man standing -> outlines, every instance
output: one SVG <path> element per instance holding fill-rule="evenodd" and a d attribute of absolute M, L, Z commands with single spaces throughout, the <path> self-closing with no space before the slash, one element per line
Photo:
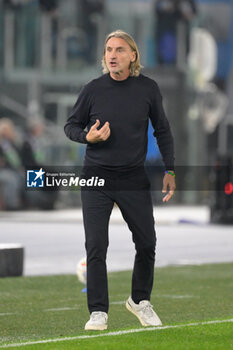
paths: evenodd
<path fill-rule="evenodd" d="M 173 139 L 168 122 L 163 109 L 161 95 L 157 84 L 151 79 L 140 74 L 140 64 L 138 48 L 132 37 L 123 31 L 118 30 L 110 34 L 106 38 L 102 63 L 105 74 L 87 84 L 82 90 L 64 128 L 66 134 L 71 140 L 87 144 L 84 165 L 84 175 L 90 175 L 103 174 L 108 181 L 108 189 L 82 190 L 82 203 L 85 233 L 85 244 L 87 255 L 87 296 L 90 319 L 85 326 L 85 330 L 102 330 L 107 329 L 108 310 L 109 306 L 106 261 L 106 256 L 108 244 L 108 226 L 111 213 L 114 203 L 118 205 L 127 224 L 132 233 L 133 241 L 135 245 L 136 253 L 132 278 L 132 293 L 126 303 L 127 309 L 137 316 L 143 326 L 161 325 L 161 321 L 154 311 L 150 301 L 150 297 L 153 284 L 156 236 L 154 226 L 153 210 L 150 191 L 150 186 L 144 170 L 144 164 L 147 148 L 147 139 L 148 119 L 150 118 L 155 131 L 154 132 L 166 169 L 163 182 L 163 192 L 169 191 L 162 200 L 166 202 L 171 198 L 175 190 L 174 157 Z"/>

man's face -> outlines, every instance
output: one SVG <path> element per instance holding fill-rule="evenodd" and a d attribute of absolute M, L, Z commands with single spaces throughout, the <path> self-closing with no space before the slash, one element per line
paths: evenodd
<path fill-rule="evenodd" d="M 129 71 L 130 63 L 135 61 L 136 55 L 134 51 L 132 51 L 129 45 L 124 39 L 120 38 L 113 37 L 108 40 L 108 41 L 106 45 L 105 55 L 105 59 L 107 67 L 110 73 L 110 75 L 129 75 L 130 69 Z"/>

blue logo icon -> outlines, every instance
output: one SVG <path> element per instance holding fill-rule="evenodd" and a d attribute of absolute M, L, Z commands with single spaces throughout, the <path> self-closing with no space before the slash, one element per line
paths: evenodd
<path fill-rule="evenodd" d="M 39 170 L 27 170 L 27 187 L 32 187 L 36 188 L 40 187 L 44 187 L 44 175 L 45 173 L 42 168 Z"/>

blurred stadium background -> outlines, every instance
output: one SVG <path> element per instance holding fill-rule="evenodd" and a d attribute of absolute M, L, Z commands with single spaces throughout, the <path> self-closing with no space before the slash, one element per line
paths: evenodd
<path fill-rule="evenodd" d="M 82 86 L 102 73 L 101 62 L 104 40 L 107 33 L 122 28 L 134 37 L 141 53 L 142 73 L 155 79 L 160 86 L 164 99 L 164 104 L 174 135 L 176 156 L 177 190 L 170 203 L 162 204 L 162 177 L 155 169 L 161 165 L 161 156 L 149 126 L 147 162 L 151 182 L 156 184 L 153 196 L 158 244 L 156 255 L 156 290 L 151 299 L 166 325 L 206 321 L 211 324 L 190 332 L 184 327 L 182 333 L 152 332 L 118 340 L 119 348 L 138 348 L 142 342 L 144 348 L 154 345 L 160 348 L 194 348 L 229 349 L 232 336 L 232 227 L 224 224 L 233 224 L 233 0 L 0 0 L 0 277 L 27 276 L 18 278 L 0 278 L 0 348 L 7 347 L 13 342 L 26 342 L 25 349 L 31 348 L 28 342 L 43 339 L 41 346 L 50 348 L 45 339 L 66 336 L 83 335 L 83 320 L 87 318 L 86 295 L 81 293 L 82 287 L 75 275 L 77 262 L 85 255 L 84 234 L 80 204 L 80 191 L 25 191 L 25 171 L 26 167 L 55 169 L 62 166 L 81 166 L 85 147 L 67 139 L 63 131 L 64 124 Z M 131 270 L 133 265 L 134 250 L 129 231 L 118 210 L 114 207 L 110 228 L 110 248 L 108 252 L 108 271 Z M 131 272 L 109 273 L 111 308 L 110 329 L 138 328 L 137 320 L 124 312 L 123 304 L 129 294 Z M 88 348 L 106 348 L 106 340 L 100 339 L 100 343 L 95 339 L 86 344 Z M 174 12 L 166 8 L 168 4 L 180 4 L 179 10 Z M 51 342 L 51 350 L 60 346 Z M 73 348 L 71 342 L 63 348 Z M 213 326 L 215 322 L 229 322 Z"/>
<path fill-rule="evenodd" d="M 43 192 L 44 200 L 33 197 L 25 200 L 25 165 L 71 166 L 81 165 L 85 146 L 73 143 L 66 139 L 63 130 L 64 123 L 77 97 L 78 92 L 85 83 L 101 74 L 101 60 L 104 40 L 107 33 L 120 28 L 130 33 L 138 44 L 141 55 L 141 62 L 144 67 L 143 73 L 155 79 L 160 85 L 164 98 L 164 105 L 174 134 L 176 155 L 176 165 L 181 168 L 176 195 L 168 205 L 205 205 L 211 207 L 211 218 L 213 222 L 233 222 L 233 173 L 232 169 L 233 151 L 233 6 L 232 0 L 208 0 L 184 1 L 179 13 L 166 12 L 165 1 L 158 0 L 0 0 L 0 82 L 1 86 L 0 103 L 0 211 L 38 208 L 43 209 L 60 209 L 80 206 L 79 191 L 61 191 L 55 194 L 50 192 L 49 197 Z M 160 163 L 160 155 L 150 128 L 147 164 L 156 165 Z M 161 204 L 161 198 L 155 193 L 153 197 L 156 205 Z"/>

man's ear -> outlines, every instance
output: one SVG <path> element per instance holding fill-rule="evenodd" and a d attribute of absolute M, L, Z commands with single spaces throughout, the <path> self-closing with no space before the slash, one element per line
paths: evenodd
<path fill-rule="evenodd" d="M 136 58 L 136 53 L 134 50 L 132 53 L 132 57 L 131 62 L 135 62 Z"/>

